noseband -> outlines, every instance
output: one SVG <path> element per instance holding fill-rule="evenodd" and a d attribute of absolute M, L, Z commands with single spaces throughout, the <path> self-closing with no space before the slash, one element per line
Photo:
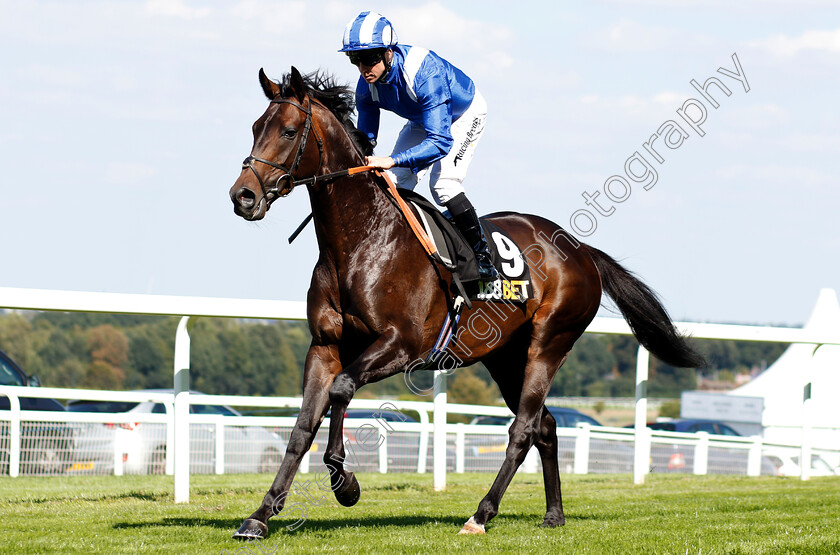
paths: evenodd
<path fill-rule="evenodd" d="M 295 181 L 293 172 L 298 168 L 306 147 L 310 131 L 314 132 L 318 147 L 319 155 L 319 162 L 318 169 L 320 169 L 323 158 L 323 142 L 316 131 L 312 127 L 312 99 L 307 96 L 309 103 L 308 108 L 297 102 L 287 99 L 272 99 L 270 103 L 281 104 L 289 104 L 296 107 L 306 114 L 306 117 L 297 152 L 290 168 L 278 163 L 254 156 L 249 156 L 243 161 L 242 168 L 248 168 L 253 172 L 259 182 L 264 196 L 269 203 L 279 197 L 284 197 L 290 194 L 294 187 L 308 181 L 314 182 L 314 177 L 307 180 Z M 263 179 L 254 166 L 254 162 L 259 162 L 284 172 L 275 182 L 275 187 L 267 188 Z"/>

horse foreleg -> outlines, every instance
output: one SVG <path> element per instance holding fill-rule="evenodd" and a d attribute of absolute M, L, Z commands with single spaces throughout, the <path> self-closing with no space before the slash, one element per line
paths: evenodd
<path fill-rule="evenodd" d="M 331 409 L 329 441 L 324 457 L 324 461 L 330 473 L 332 489 L 339 503 L 348 507 L 354 505 L 360 497 L 360 486 L 353 472 L 349 472 L 344 468 L 345 454 L 343 428 L 344 414 L 357 389 L 364 384 L 398 372 L 409 362 L 408 355 L 398 340 L 399 335 L 394 329 L 382 335 L 352 363 L 336 377 L 329 391 Z"/>
<path fill-rule="evenodd" d="M 361 492 L 359 483 L 353 472 L 348 472 L 344 467 L 345 455 L 343 424 L 345 411 L 358 386 L 353 376 L 348 375 L 345 371 L 338 376 L 330 389 L 329 395 L 331 407 L 330 425 L 328 443 L 324 457 L 324 462 L 329 472 L 332 490 L 336 498 L 341 505 L 348 507 L 355 505 L 359 500 Z"/>
<path fill-rule="evenodd" d="M 233 537 L 241 539 L 251 539 L 266 538 L 268 531 L 267 520 L 280 513 L 283 509 L 294 478 L 303 457 L 309 450 L 329 405 L 329 389 L 333 378 L 340 370 L 340 365 L 336 350 L 331 347 L 311 347 L 307 355 L 306 370 L 304 378 L 304 388 L 301 409 L 287 445 L 285 456 L 274 480 L 258 509 L 244 521 Z"/>

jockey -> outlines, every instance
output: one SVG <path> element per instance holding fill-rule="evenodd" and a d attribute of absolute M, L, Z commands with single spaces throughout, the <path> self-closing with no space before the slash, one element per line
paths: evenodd
<path fill-rule="evenodd" d="M 456 226 L 475 251 L 481 280 L 495 280 L 499 276 L 492 264 L 484 235 L 474 208 L 466 196 L 462 183 L 478 142 L 483 134 L 487 110 L 485 101 L 470 78 L 457 68 L 433 52 L 420 47 L 398 44 L 396 34 L 388 20 L 377 12 L 363 11 L 345 27 L 342 50 L 361 73 L 356 90 L 357 126 L 375 145 L 378 133 L 381 109 L 391 111 L 408 120 L 400 132 L 390 157 L 368 156 L 366 164 L 386 171 L 398 186 L 413 190 L 419 181 L 429 172 L 431 192 L 438 205 L 446 206 Z"/>

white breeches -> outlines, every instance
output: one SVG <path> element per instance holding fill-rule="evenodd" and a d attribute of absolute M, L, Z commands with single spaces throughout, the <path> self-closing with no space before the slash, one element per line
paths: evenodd
<path fill-rule="evenodd" d="M 436 202 L 442 206 L 457 194 L 465 192 L 462 184 L 473 157 L 476 146 L 484 131 L 487 112 L 486 101 L 477 89 L 473 100 L 469 108 L 451 126 L 453 145 L 449 153 L 443 158 L 415 174 L 408 167 L 395 167 L 387 171 L 397 186 L 414 190 L 419 181 L 429 174 L 431 192 Z M 408 121 L 402 129 L 393 148 L 392 155 L 401 152 L 418 144 L 426 138 L 424 127 Z"/>

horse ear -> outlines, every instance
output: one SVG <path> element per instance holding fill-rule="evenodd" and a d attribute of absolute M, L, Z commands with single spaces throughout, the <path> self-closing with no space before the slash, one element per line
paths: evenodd
<path fill-rule="evenodd" d="M 306 91 L 307 89 L 301 74 L 296 67 L 292 66 L 290 76 L 290 86 L 293 93 L 299 102 L 303 102 L 306 95 Z"/>
<path fill-rule="evenodd" d="M 280 88 L 278 84 L 270 80 L 266 75 L 262 67 L 259 71 L 259 80 L 265 95 L 271 100 L 275 98 L 280 92 Z"/>

